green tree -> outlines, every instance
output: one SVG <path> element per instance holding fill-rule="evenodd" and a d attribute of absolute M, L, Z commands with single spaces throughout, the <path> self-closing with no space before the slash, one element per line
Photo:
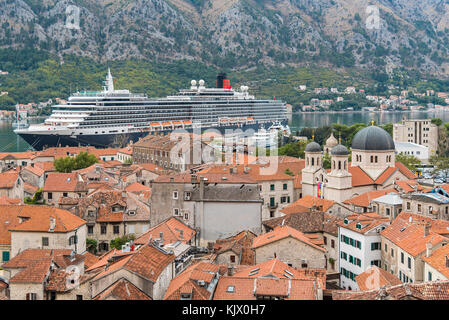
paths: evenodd
<path fill-rule="evenodd" d="M 323 157 L 323 168 L 326 169 L 330 169 L 331 167 L 331 156 L 329 154 L 325 153 Z"/>
<path fill-rule="evenodd" d="M 54 162 L 54 166 L 56 171 L 64 173 L 70 173 L 74 170 L 78 170 L 88 167 L 99 161 L 98 160 L 95 155 L 94 155 L 84 151 L 79 153 L 76 157 L 71 157 L 69 156 L 57 159 Z"/>
<path fill-rule="evenodd" d="M 119 250 L 121 250 L 123 244 L 124 245 L 131 240 L 135 240 L 135 236 L 132 234 L 128 235 L 116 238 L 112 240 L 111 239 L 110 247 Z"/>
<path fill-rule="evenodd" d="M 299 158 L 304 158 L 305 154 L 304 150 L 307 144 L 307 142 L 303 141 L 297 141 L 295 142 L 286 144 L 278 149 L 278 155 L 282 155 L 294 157 Z"/>
<path fill-rule="evenodd" d="M 416 172 L 417 171 L 417 167 L 421 164 L 421 161 L 412 155 L 399 154 L 397 155 L 396 156 L 396 161 L 398 161 L 405 165 L 406 167 L 412 171 Z"/>
<path fill-rule="evenodd" d="M 86 247 L 88 251 L 94 254 L 98 253 L 97 252 L 97 242 L 96 240 L 87 238 L 86 241 Z"/>
<path fill-rule="evenodd" d="M 432 123 L 438 126 L 441 126 L 443 122 L 440 118 L 433 118 L 432 120 L 431 118 L 431 123 Z"/>

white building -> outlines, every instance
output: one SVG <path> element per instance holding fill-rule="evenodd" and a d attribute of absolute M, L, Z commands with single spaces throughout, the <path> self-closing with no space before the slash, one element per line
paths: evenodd
<path fill-rule="evenodd" d="M 343 222 L 338 222 L 339 255 L 340 287 L 349 290 L 360 290 L 355 277 L 375 265 L 381 267 L 381 241 L 380 232 L 389 225 L 389 219 L 380 217 L 377 213 L 366 213 L 364 214 L 358 214 L 346 217 Z"/>
<path fill-rule="evenodd" d="M 410 142 L 403 142 L 395 141 L 395 153 L 398 154 L 411 155 L 417 158 L 422 161 L 427 161 L 429 158 L 429 148 L 426 146 Z"/>

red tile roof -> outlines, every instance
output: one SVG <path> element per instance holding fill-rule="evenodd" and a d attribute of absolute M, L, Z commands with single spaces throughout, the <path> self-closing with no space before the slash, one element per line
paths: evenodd
<path fill-rule="evenodd" d="M 224 276 L 219 279 L 214 295 L 214 300 L 256 300 L 256 296 L 273 296 L 289 300 L 318 300 L 318 290 L 319 284 L 313 280 L 285 279 L 257 278 L 245 278 Z"/>
<path fill-rule="evenodd" d="M 93 300 L 153 300 L 149 296 L 142 291 L 129 281 L 123 278 L 115 282 L 108 288 L 93 298 Z"/>
<path fill-rule="evenodd" d="M 319 209 L 325 212 L 331 208 L 335 203 L 334 201 L 311 196 L 307 195 L 300 199 L 299 199 L 281 210 L 281 212 L 286 214 L 302 212 L 309 212 L 313 208 Z"/>
<path fill-rule="evenodd" d="M 148 244 L 151 235 L 152 239 L 156 239 L 160 237 L 160 234 L 162 231 L 163 235 L 164 244 L 174 243 L 178 241 L 185 243 L 189 242 L 195 235 L 196 231 L 174 217 L 171 217 L 150 229 L 134 241 L 134 243 L 139 244 Z M 184 235 L 181 238 L 181 229 Z"/>
<path fill-rule="evenodd" d="M 349 204 L 360 207 L 369 207 L 370 205 L 371 200 L 375 199 L 384 195 L 391 193 L 399 193 L 394 189 L 386 189 L 384 190 L 379 190 L 369 191 L 361 194 L 350 199 L 344 201 L 345 204 Z"/>
<path fill-rule="evenodd" d="M 17 180 L 19 176 L 19 173 L 16 171 L 7 171 L 9 172 L 0 173 L 0 189 L 10 189 L 14 187 Z"/>
<path fill-rule="evenodd" d="M 164 300 L 180 300 L 181 294 L 190 292 L 192 300 L 210 300 L 212 293 L 207 290 L 203 285 L 199 285 L 198 281 L 204 281 L 208 285 L 219 272 L 219 266 L 205 262 L 200 262 L 190 266 L 171 281 L 169 286 L 164 296 Z"/>
<path fill-rule="evenodd" d="M 87 222 L 66 210 L 52 207 L 35 205 L 0 205 L 0 218 L 4 215 L 8 216 L 8 220 L 10 223 L 8 229 L 12 231 L 33 231 L 48 232 L 50 228 L 50 218 L 55 218 L 55 225 L 54 232 L 67 232 L 72 231 L 87 223 Z M 20 223 L 19 218 L 24 220 Z"/>
<path fill-rule="evenodd" d="M 426 244 L 430 242 L 434 246 L 440 243 L 445 243 L 449 242 L 448 238 L 442 236 L 434 231 L 432 227 L 430 229 L 428 235 L 425 235 L 425 224 L 429 222 L 419 216 L 402 212 L 396 218 L 391 225 L 381 232 L 381 235 L 392 242 L 406 252 L 415 257 L 426 251 Z M 414 218 L 418 218 L 415 221 Z M 412 221 L 410 222 L 409 217 Z"/>
<path fill-rule="evenodd" d="M 80 181 L 78 173 L 60 173 L 52 172 L 48 174 L 48 175 L 43 188 L 43 192 L 83 192 L 88 190 L 84 182 Z"/>
<path fill-rule="evenodd" d="M 337 222 L 337 225 L 340 227 L 351 230 L 355 232 L 363 234 L 383 224 L 386 225 L 391 221 L 386 217 L 382 217 L 376 213 L 365 213 L 363 214 L 355 214 L 348 216 L 342 221 Z M 358 226 L 360 223 L 361 227 L 359 229 Z M 346 225 L 345 221 L 349 222 Z"/>
<path fill-rule="evenodd" d="M 303 233 L 299 231 L 288 226 L 277 226 L 273 231 L 260 235 L 253 240 L 252 248 L 256 249 L 257 248 L 286 238 L 291 237 L 308 245 L 316 249 L 325 252 L 327 250 L 323 248 L 316 245 Z"/>
<path fill-rule="evenodd" d="M 442 274 L 444 276 L 449 279 L 449 266 L 447 260 L 448 262 L 449 256 L 449 246 L 445 245 L 438 249 L 434 250 L 430 256 L 429 257 L 425 256 L 421 258 L 432 267 Z"/>
<path fill-rule="evenodd" d="M 381 287 L 398 285 L 403 284 L 397 277 L 390 273 L 376 266 L 372 266 L 372 267 L 368 269 L 364 272 L 355 277 L 355 279 L 358 285 L 360 290 L 371 290 L 380 289 Z"/>

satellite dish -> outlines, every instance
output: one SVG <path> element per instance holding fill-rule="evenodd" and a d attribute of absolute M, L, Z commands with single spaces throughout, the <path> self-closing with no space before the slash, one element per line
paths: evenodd
<path fill-rule="evenodd" d="M 197 81 L 196 80 L 192 80 L 191 83 L 192 86 L 196 86 L 197 85 Z"/>
<path fill-rule="evenodd" d="M 204 86 L 205 85 L 205 81 L 201 79 L 200 81 L 199 79 L 199 86 Z"/>

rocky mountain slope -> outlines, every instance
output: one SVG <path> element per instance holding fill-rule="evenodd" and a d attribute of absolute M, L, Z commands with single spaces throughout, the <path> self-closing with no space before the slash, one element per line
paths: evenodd
<path fill-rule="evenodd" d="M 449 0 L 214 0 L 0 0 L 0 48 L 35 47 L 59 54 L 72 53 L 89 57 L 102 61 L 134 58 L 158 61 L 189 59 L 220 67 L 247 69 L 259 64 L 300 66 L 312 62 L 339 67 L 354 67 L 388 72 L 397 67 L 417 70 L 437 76 L 449 76 Z M 79 7 L 79 29 L 70 27 L 70 23 L 76 20 Z M 378 25 L 375 15 L 377 10 L 370 6 L 375 6 L 379 13 Z"/>

